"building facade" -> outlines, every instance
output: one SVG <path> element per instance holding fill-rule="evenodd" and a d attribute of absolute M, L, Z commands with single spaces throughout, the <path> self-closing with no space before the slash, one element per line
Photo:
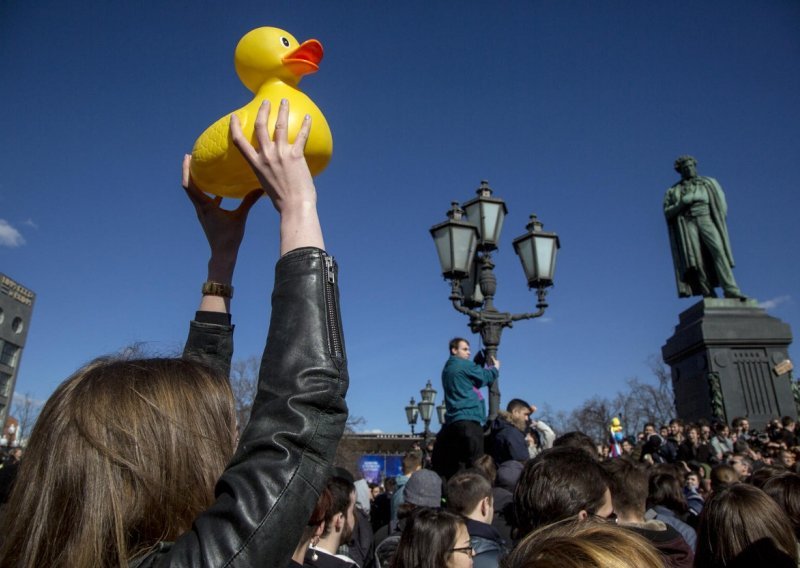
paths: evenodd
<path fill-rule="evenodd" d="M 4 274 L 0 273 L 0 424 L 5 424 L 12 404 L 15 385 L 22 353 L 24 348 L 32 313 L 35 297 L 34 293 Z"/>

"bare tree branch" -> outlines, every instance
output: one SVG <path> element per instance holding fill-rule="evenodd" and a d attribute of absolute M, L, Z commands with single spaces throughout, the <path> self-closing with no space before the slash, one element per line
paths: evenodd
<path fill-rule="evenodd" d="M 24 446 L 30 434 L 42 408 L 43 403 L 33 398 L 29 392 L 21 396 L 17 395 L 10 414 L 18 420 L 18 427 L 16 439 L 19 444 Z"/>
<path fill-rule="evenodd" d="M 237 427 L 240 434 L 248 423 L 253 403 L 257 390 L 258 374 L 260 366 L 260 361 L 256 356 L 252 356 L 246 359 L 234 361 L 231 366 L 230 377 L 230 381 L 233 393 L 237 420 Z"/>

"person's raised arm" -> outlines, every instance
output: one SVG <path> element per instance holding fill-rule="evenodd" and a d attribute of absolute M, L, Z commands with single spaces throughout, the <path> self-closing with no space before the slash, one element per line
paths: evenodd
<path fill-rule="evenodd" d="M 289 144 L 287 135 L 289 112 L 288 100 L 283 99 L 279 108 L 273 138 L 268 135 L 267 122 L 270 110 L 270 102 L 265 100 L 259 109 L 254 127 L 259 148 L 254 148 L 244 136 L 237 116 L 232 114 L 230 124 L 233 142 L 249 163 L 280 215 L 280 252 L 282 256 L 295 249 L 305 247 L 325 248 L 316 207 L 317 197 L 312 177 L 305 163 L 304 150 L 311 126 L 311 117 L 306 115 L 295 141 Z"/>
<path fill-rule="evenodd" d="M 319 495 L 325 486 L 347 418 L 346 394 L 349 381 L 340 310 L 337 263 L 326 252 L 316 208 L 316 191 L 302 151 L 311 127 L 310 118 L 306 118 L 294 143 L 287 142 L 288 103 L 281 103 L 273 138 L 267 133 L 268 102 L 260 107 L 255 126 L 257 149 L 243 136 L 238 119 L 231 117 L 231 138 L 258 178 L 280 216 L 280 258 L 276 264 L 268 335 L 259 373 L 257 392 L 248 421 L 242 432 L 234 455 L 215 487 L 216 500 L 154 565 L 160 566 L 286 566 L 302 536 Z"/>
<path fill-rule="evenodd" d="M 211 198 L 196 187 L 190 175 L 191 156 L 185 154 L 183 162 L 182 186 L 195 208 L 200 223 L 210 246 L 210 258 L 208 264 L 208 277 L 199 309 L 200 311 L 229 313 L 232 293 L 232 280 L 239 249 L 243 238 L 248 214 L 253 205 L 263 193 L 262 189 L 255 189 L 246 195 L 236 210 L 226 210 L 221 208 L 221 197 Z"/>
<path fill-rule="evenodd" d="M 233 354 L 233 327 L 230 320 L 230 301 L 233 293 L 232 280 L 240 245 L 243 239 L 248 212 L 264 191 L 260 189 L 252 190 L 242 201 L 238 208 L 230 211 L 221 208 L 221 197 L 211 198 L 195 186 L 190 175 L 191 156 L 186 155 L 183 161 L 182 186 L 194 206 L 199 221 L 210 247 L 207 281 L 202 286 L 202 298 L 195 319 L 190 324 L 189 334 L 184 347 L 184 356 L 204 361 L 218 369 L 222 374 L 228 375 Z"/>

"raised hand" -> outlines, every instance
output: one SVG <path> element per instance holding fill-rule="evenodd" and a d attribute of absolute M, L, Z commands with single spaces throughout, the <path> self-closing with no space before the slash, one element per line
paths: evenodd
<path fill-rule="evenodd" d="M 298 247 L 312 246 L 323 249 L 324 245 L 316 209 L 316 190 L 303 153 L 311 126 L 311 119 L 307 115 L 294 142 L 290 144 L 288 138 L 289 103 L 284 98 L 279 107 L 273 135 L 269 136 L 267 125 L 270 109 L 270 102 L 265 100 L 260 107 L 254 126 L 255 135 L 259 145 L 258 149 L 254 148 L 243 134 L 238 117 L 232 114 L 230 122 L 232 140 L 249 164 L 281 217 L 281 255 Z"/>
<path fill-rule="evenodd" d="M 221 197 L 209 197 L 195 186 L 190 176 L 191 156 L 185 154 L 183 162 L 182 186 L 195 208 L 199 220 L 211 249 L 211 258 L 209 262 L 209 279 L 226 284 L 230 283 L 241 243 L 243 238 L 248 214 L 253 205 L 264 192 L 260 189 L 256 189 L 247 194 L 235 210 L 226 210 L 221 208 Z M 213 263 L 215 274 L 211 274 Z"/>

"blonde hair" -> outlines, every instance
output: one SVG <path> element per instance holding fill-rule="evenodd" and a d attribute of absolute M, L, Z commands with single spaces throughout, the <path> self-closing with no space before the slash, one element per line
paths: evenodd
<path fill-rule="evenodd" d="M 19 478 L 10 498 L 8 513 L 0 523 L 0 533 L 6 537 L 0 555 L 0 566 L 28 567 L 49 566 L 119 566 L 154 547 L 160 540 L 174 540 L 189 528 L 194 518 L 213 503 L 213 486 L 232 456 L 235 424 L 234 402 L 228 378 L 202 363 L 180 359 L 157 358 L 133 360 L 98 359 L 82 368 L 61 384 L 46 403 L 32 433 L 26 453 L 20 465 Z"/>
<path fill-rule="evenodd" d="M 646 568 L 654 567 L 661 568 L 665 565 L 660 554 L 646 539 L 631 531 L 608 522 L 587 520 L 583 521 L 569 520 L 553 524 L 539 529 L 525 537 L 501 564 L 502 568 Z"/>

